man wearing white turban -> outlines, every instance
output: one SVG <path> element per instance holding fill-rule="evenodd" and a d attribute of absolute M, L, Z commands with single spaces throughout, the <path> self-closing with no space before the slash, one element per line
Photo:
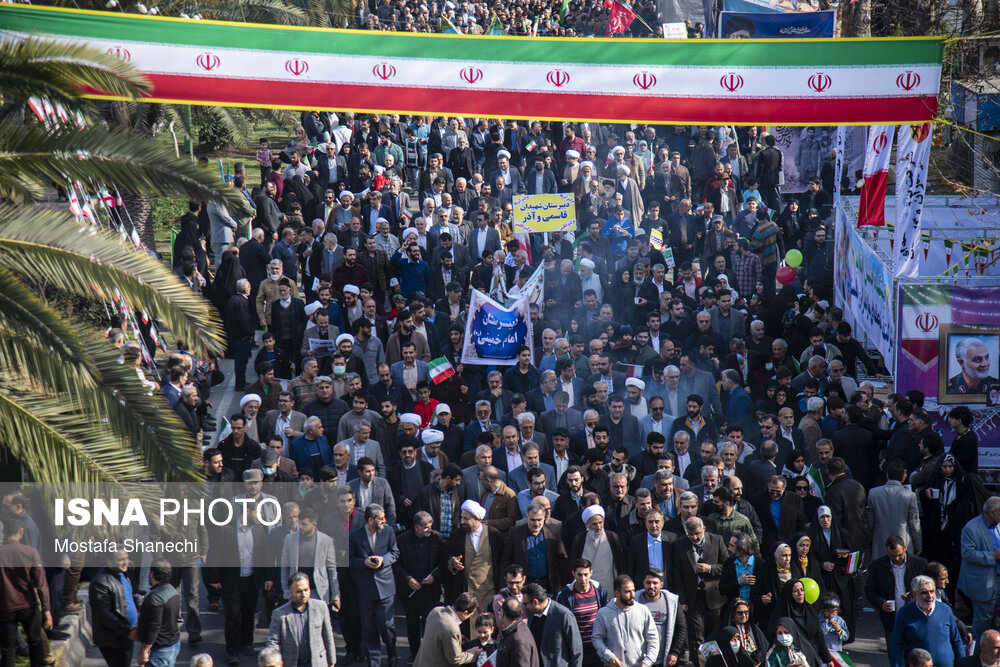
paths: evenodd
<path fill-rule="evenodd" d="M 586 494 L 583 503 L 592 503 L 583 507 L 581 518 L 587 530 L 574 538 L 570 552 L 570 559 L 583 558 L 591 561 L 593 569 L 592 579 L 596 580 L 602 587 L 608 586 L 607 590 L 613 590 L 614 580 L 617 575 L 625 571 L 625 560 L 618 535 L 604 530 L 605 518 L 605 509 L 593 499 L 594 494 Z"/>

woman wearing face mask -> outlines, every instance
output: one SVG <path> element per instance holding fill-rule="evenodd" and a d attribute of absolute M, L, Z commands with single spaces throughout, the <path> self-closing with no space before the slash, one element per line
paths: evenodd
<path fill-rule="evenodd" d="M 777 634 L 777 628 L 790 619 L 801 637 L 812 646 L 815 652 L 824 663 L 832 663 L 832 657 L 827 646 L 820 627 L 818 615 L 815 609 L 805 601 L 804 583 L 797 579 L 793 579 L 783 589 L 773 612 L 771 630 L 769 634 L 773 636 Z"/>
<path fill-rule="evenodd" d="M 809 642 L 805 640 L 792 619 L 784 617 L 778 619 L 775 628 L 775 642 L 767 653 L 765 661 L 767 667 L 820 667 L 820 658 Z"/>
<path fill-rule="evenodd" d="M 749 656 L 754 667 L 761 664 L 764 660 L 769 644 L 764 633 L 753 620 L 750 603 L 746 599 L 736 596 L 720 616 L 720 625 L 724 626 L 722 630 L 716 632 L 709 638 L 716 641 L 721 649 L 726 643 L 731 645 L 738 642 L 743 653 Z M 731 635 L 730 630 L 734 631 Z"/>
<path fill-rule="evenodd" d="M 743 648 L 738 630 L 731 626 L 726 626 L 715 633 L 714 638 L 718 644 L 720 653 L 710 656 L 706 662 L 704 667 L 755 667 L 760 663 L 753 660 L 749 654 Z"/>

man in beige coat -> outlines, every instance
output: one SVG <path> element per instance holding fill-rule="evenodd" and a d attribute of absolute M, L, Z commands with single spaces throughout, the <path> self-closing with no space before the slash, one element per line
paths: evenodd
<path fill-rule="evenodd" d="M 432 610 L 427 617 L 423 639 L 413 663 L 413 667 L 449 667 L 466 664 L 475 664 L 480 652 L 480 648 L 474 648 L 469 651 L 462 651 L 462 638 L 460 626 L 478 612 L 478 603 L 471 593 L 466 592 L 459 595 L 451 606 L 439 606 Z"/>

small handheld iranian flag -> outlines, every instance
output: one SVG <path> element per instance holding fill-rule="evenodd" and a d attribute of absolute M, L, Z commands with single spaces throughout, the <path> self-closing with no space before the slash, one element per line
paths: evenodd
<path fill-rule="evenodd" d="M 223 416 L 219 425 L 219 441 L 223 440 L 232 434 L 232 430 L 231 425 L 228 419 Z"/>
<path fill-rule="evenodd" d="M 495 650 L 483 663 L 480 667 L 495 667 L 496 663 L 497 652 Z"/>
<path fill-rule="evenodd" d="M 429 362 L 429 371 L 431 380 L 436 384 L 439 384 L 448 378 L 455 374 L 455 370 L 447 359 L 448 358 L 442 356 Z"/>
<path fill-rule="evenodd" d="M 533 152 L 538 145 L 538 139 L 532 136 L 524 148 L 529 152 Z"/>
<path fill-rule="evenodd" d="M 845 566 L 845 573 L 849 575 L 857 573 L 859 571 L 861 564 L 861 551 L 854 551 L 849 554 Z"/>
<path fill-rule="evenodd" d="M 810 492 L 812 495 L 821 499 L 825 499 L 825 486 L 822 473 L 815 465 L 811 465 L 808 470 L 806 475 L 810 484 Z"/>

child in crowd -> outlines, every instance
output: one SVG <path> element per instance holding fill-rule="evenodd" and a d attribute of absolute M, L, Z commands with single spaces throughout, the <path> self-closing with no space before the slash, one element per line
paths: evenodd
<path fill-rule="evenodd" d="M 477 667 L 481 667 L 489 657 L 493 654 L 497 647 L 497 642 L 495 638 L 496 628 L 496 621 L 491 613 L 481 613 L 475 621 L 474 626 L 477 635 L 477 639 L 466 642 L 462 647 L 465 652 L 473 648 L 480 648 L 481 650 L 476 663 Z"/>
<path fill-rule="evenodd" d="M 302 500 L 304 500 L 309 491 L 311 491 L 314 487 L 314 480 L 313 471 L 307 467 L 298 468 L 299 480 L 299 492 Z"/>
<path fill-rule="evenodd" d="M 261 180 L 261 186 L 266 180 L 271 168 L 272 154 L 269 148 L 269 139 L 260 137 L 258 150 L 256 154 L 256 159 L 259 165 Z"/>
<path fill-rule="evenodd" d="M 746 180 L 746 186 L 743 191 L 742 196 L 742 202 L 744 206 L 750 197 L 755 197 L 758 202 L 762 202 L 763 199 L 760 193 L 757 181 L 751 178 Z"/>
<path fill-rule="evenodd" d="M 820 627 L 828 648 L 831 653 L 843 651 L 843 643 L 850 637 L 845 620 L 839 616 L 840 603 L 838 598 L 833 594 L 829 594 L 822 600 Z"/>

